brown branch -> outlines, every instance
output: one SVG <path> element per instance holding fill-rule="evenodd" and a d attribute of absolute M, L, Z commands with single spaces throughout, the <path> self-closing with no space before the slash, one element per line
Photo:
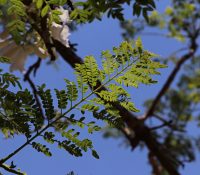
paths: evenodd
<path fill-rule="evenodd" d="M 154 154 L 155 158 L 159 161 L 161 165 L 169 174 L 170 175 L 180 175 L 178 171 L 177 170 L 180 165 L 183 166 L 183 163 L 180 161 L 176 159 L 176 158 L 165 145 L 161 145 L 160 143 L 155 140 L 153 135 L 149 130 L 148 128 L 143 128 L 140 132 L 135 135 L 135 137 L 142 137 L 139 139 L 142 139 L 145 143 L 151 153 Z M 133 147 L 136 145 L 134 144 L 138 144 L 134 138 L 132 133 L 130 132 L 133 132 L 131 128 L 122 128 L 121 130 L 122 132 L 128 140 L 131 146 Z M 144 137 L 146 138 L 143 138 Z"/>
<path fill-rule="evenodd" d="M 25 174 L 11 168 L 7 165 L 3 164 L 0 164 L 0 167 L 9 172 L 14 174 L 21 175 L 25 175 Z"/>
<path fill-rule="evenodd" d="M 163 167 L 161 166 L 156 158 L 153 154 L 152 152 L 149 152 L 148 156 L 149 162 L 152 167 L 152 171 L 153 175 L 162 175 L 163 171 Z"/>
<path fill-rule="evenodd" d="M 38 58 L 38 59 L 34 64 L 30 66 L 25 75 L 25 77 L 29 77 L 32 71 L 33 71 L 33 75 L 36 76 L 36 73 L 38 69 L 40 66 L 41 62 L 41 58 Z"/>
<path fill-rule="evenodd" d="M 135 135 L 135 134 L 132 129 L 127 127 L 122 127 L 124 128 L 120 128 L 120 130 L 124 135 L 129 142 L 131 146 L 131 147 L 133 151 L 135 147 L 139 144 L 139 140 L 138 139 L 134 139 Z"/>
<path fill-rule="evenodd" d="M 160 125 L 156 126 L 150 128 L 151 131 L 159 129 L 167 126 L 170 127 L 171 127 L 172 121 L 172 120 L 168 121 L 167 121 Z"/>
<path fill-rule="evenodd" d="M 194 55 L 196 51 L 198 46 L 197 47 L 196 41 L 195 43 L 196 38 L 194 38 L 191 45 L 189 53 L 185 54 L 177 63 L 175 67 L 169 76 L 167 80 L 163 86 L 160 91 L 157 95 L 149 109 L 143 119 L 144 120 L 145 120 L 149 117 L 152 116 L 159 102 L 162 97 L 167 91 L 174 80 L 182 65 L 189 59 L 194 56 Z"/>
<path fill-rule="evenodd" d="M 29 84 L 32 90 L 35 100 L 40 112 L 42 118 L 45 119 L 44 112 L 43 114 L 42 106 L 39 99 L 37 89 L 35 86 L 35 85 L 31 79 L 30 76 L 30 75 L 33 70 L 34 75 L 35 75 L 37 70 L 40 65 L 41 61 L 41 58 L 39 58 L 36 63 L 35 63 L 31 66 L 30 66 L 28 70 L 24 76 L 24 81 L 27 81 Z"/>
<path fill-rule="evenodd" d="M 173 131 L 186 132 L 184 129 L 180 128 L 179 128 L 175 125 L 177 124 L 172 121 L 168 121 L 167 121 L 157 114 L 156 115 L 154 112 L 153 117 L 161 121 L 162 123 L 163 121 L 163 125 L 168 125 L 168 128 L 169 126 L 172 130 Z M 170 122 L 170 124 L 168 123 Z"/>

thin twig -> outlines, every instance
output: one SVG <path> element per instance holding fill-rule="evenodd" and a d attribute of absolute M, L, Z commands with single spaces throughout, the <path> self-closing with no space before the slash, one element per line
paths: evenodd
<path fill-rule="evenodd" d="M 143 37 L 144 35 L 149 36 L 156 36 L 163 37 L 170 38 L 170 36 L 166 34 L 162 33 L 152 32 L 140 32 L 140 33 Z"/>
<path fill-rule="evenodd" d="M 163 124 L 153 127 L 150 128 L 151 131 L 159 129 L 167 126 L 170 127 L 173 121 L 171 120 L 167 122 L 164 122 Z"/>
<path fill-rule="evenodd" d="M 157 114 L 154 113 L 152 116 L 159 120 L 163 122 L 164 125 L 165 123 L 165 127 L 167 124 L 169 128 L 170 127 L 172 130 L 173 131 L 185 132 L 185 130 L 183 129 L 178 128 L 176 125 L 176 122 L 175 124 L 173 120 L 167 121 Z"/>
<path fill-rule="evenodd" d="M 0 164 L 0 167 L 9 172 L 15 174 L 20 175 L 24 175 L 24 173 L 22 173 L 9 167 L 9 166 L 4 164 Z"/>
<path fill-rule="evenodd" d="M 31 65 L 25 75 L 25 77 L 31 76 L 30 75 L 33 70 L 33 75 L 36 76 L 36 73 L 39 67 L 40 67 L 41 61 L 42 59 L 39 57 L 37 61 L 32 65 Z"/>
<path fill-rule="evenodd" d="M 154 113 L 153 116 L 157 119 L 164 123 L 167 122 L 165 119 L 162 119 L 164 118 L 159 115 Z"/>
<path fill-rule="evenodd" d="M 171 53 L 168 57 L 169 58 L 176 56 L 176 54 L 183 51 L 189 49 L 185 47 L 184 47 L 182 48 L 181 48 Z"/>

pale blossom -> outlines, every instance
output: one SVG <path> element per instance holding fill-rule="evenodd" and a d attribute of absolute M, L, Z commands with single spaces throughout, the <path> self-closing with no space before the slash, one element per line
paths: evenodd
<path fill-rule="evenodd" d="M 62 23 L 63 24 L 58 24 L 54 22 L 52 22 L 52 25 L 50 29 L 52 37 L 57 40 L 61 42 L 61 43 L 67 47 L 69 47 L 69 39 L 68 39 L 70 35 L 69 28 L 67 25 L 67 23 L 71 22 L 70 21 L 69 17 L 69 13 L 67 9 L 66 11 L 63 7 L 59 7 L 61 8 L 56 9 L 63 13 L 60 15 L 59 16 L 60 20 Z"/>
<path fill-rule="evenodd" d="M 3 32 L 2 35 L 0 33 L 0 56 L 3 56 L 9 58 L 10 60 L 11 65 L 10 66 L 10 71 L 18 70 L 22 72 L 26 69 L 24 69 L 25 62 L 28 56 L 32 54 L 36 54 L 38 57 L 43 58 L 47 57 L 47 53 L 44 49 L 39 47 L 36 43 L 34 44 L 19 45 L 14 42 L 13 40 L 5 38 L 5 36 L 4 38 L 5 32 Z"/>
<path fill-rule="evenodd" d="M 66 24 L 70 22 L 69 13 L 69 11 L 64 9 L 61 5 L 58 9 L 58 10 L 63 13 L 60 15 L 59 16 L 62 23 Z"/>
<path fill-rule="evenodd" d="M 51 33 L 53 38 L 59 41 L 64 45 L 67 47 L 69 47 L 69 38 L 68 40 L 69 35 L 70 35 L 68 26 L 64 25 L 56 24 L 58 23 L 53 22 L 51 28 Z"/>

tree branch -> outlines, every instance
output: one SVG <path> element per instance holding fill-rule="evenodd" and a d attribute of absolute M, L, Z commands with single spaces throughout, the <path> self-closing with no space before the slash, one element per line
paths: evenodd
<path fill-rule="evenodd" d="M 151 151 L 150 153 L 149 151 L 148 156 L 149 162 L 152 167 L 152 173 L 155 175 L 161 175 L 163 172 L 163 168 L 159 163 L 156 158 Z"/>
<path fill-rule="evenodd" d="M 33 71 L 34 75 L 35 75 L 37 70 L 40 65 L 41 61 L 41 58 L 39 58 L 36 63 L 29 67 L 28 71 L 25 73 L 24 77 L 24 81 L 27 81 L 29 84 L 33 92 L 34 97 L 36 101 L 36 103 L 40 111 L 42 118 L 45 119 L 44 112 L 43 114 L 42 106 L 38 97 L 38 95 L 37 88 L 36 88 L 34 83 L 33 82 L 30 77 L 31 72 Z"/>
<path fill-rule="evenodd" d="M 169 76 L 167 80 L 163 86 L 160 91 L 157 95 L 149 109 L 143 119 L 144 120 L 145 120 L 149 117 L 152 116 L 155 110 L 157 105 L 162 97 L 166 92 L 167 91 L 174 80 L 182 65 L 189 59 L 194 56 L 195 53 L 197 49 L 198 45 L 197 45 L 195 40 L 197 39 L 195 38 L 191 40 L 193 41 L 192 42 L 189 53 L 185 54 L 177 63 L 175 67 Z"/>

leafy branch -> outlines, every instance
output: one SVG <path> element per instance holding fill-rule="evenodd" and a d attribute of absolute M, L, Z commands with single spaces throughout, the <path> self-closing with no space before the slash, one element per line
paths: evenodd
<path fill-rule="evenodd" d="M 151 131 L 147 126 L 132 113 L 117 102 L 110 102 L 111 106 L 118 111 L 119 111 L 119 114 L 124 122 L 128 127 L 129 132 L 127 135 L 123 127 L 119 128 L 121 132 L 126 134 L 125 135 L 128 139 L 133 149 L 137 146 L 140 141 L 144 141 L 146 144 L 149 150 L 150 150 L 155 154 L 158 159 L 168 172 L 169 172 L 174 175 L 174 174 L 178 175 L 177 168 L 177 164 L 179 164 L 178 160 L 175 160 L 174 157 L 170 154 L 167 155 L 169 156 L 163 156 L 166 152 L 166 148 L 156 140 Z M 57 51 L 58 51 L 64 60 L 68 63 L 74 68 L 77 63 L 80 64 L 84 64 L 84 61 L 69 48 L 66 47 L 58 41 L 57 40 L 53 40 Z M 131 137 L 133 136 L 128 134 L 133 132 L 136 137 Z M 107 90 L 106 87 L 103 87 L 99 90 Z M 101 82 L 97 82 L 97 86 L 101 86 Z M 167 150 L 168 153 L 171 151 Z M 161 150 L 159 151 L 154 151 L 156 150 Z M 172 157 L 173 157 L 173 161 L 172 162 Z"/>
<path fill-rule="evenodd" d="M 23 173 L 12 168 L 10 168 L 12 167 L 5 164 L 0 164 L 0 167 L 9 172 L 14 174 L 21 175 L 25 175 L 25 173 Z"/>
<path fill-rule="evenodd" d="M 78 108 L 81 104 L 86 102 L 91 97 L 95 94 L 99 95 L 99 100 L 95 101 L 100 103 L 98 104 L 107 107 L 110 101 L 117 102 L 121 92 L 123 96 L 128 96 L 128 92 L 120 86 L 123 84 L 130 86 L 136 86 L 135 83 L 143 83 L 150 84 L 155 82 L 150 78 L 150 74 L 157 74 L 156 69 L 164 67 L 165 66 L 157 62 L 154 62 L 150 59 L 155 56 L 155 55 L 142 49 L 142 42 L 138 39 L 135 43 L 135 47 L 132 47 L 132 44 L 124 42 L 118 47 L 113 48 L 114 53 L 112 56 L 115 60 L 116 64 L 115 71 L 107 73 L 109 72 L 106 70 L 111 69 L 105 66 L 103 70 L 99 70 L 94 58 L 90 56 L 85 58 L 85 64 L 76 64 L 76 73 L 77 77 L 81 78 L 83 81 L 79 83 L 93 87 L 90 93 L 82 92 L 82 87 L 79 92 L 75 83 L 70 81 L 66 79 L 67 94 L 63 91 L 55 90 L 58 100 L 58 106 L 61 110 L 67 108 L 67 102 L 64 100 L 70 101 L 70 105 L 69 109 L 63 112 L 56 114 L 53 109 L 51 95 L 50 90 L 46 90 L 44 85 L 38 88 L 38 94 L 42 101 L 43 108 L 48 119 L 48 123 L 40 129 L 38 129 L 34 136 L 28 136 L 26 142 L 10 154 L 1 160 L 0 163 L 2 164 L 11 158 L 19 152 L 25 147 L 32 144 L 34 148 L 45 153 L 45 154 L 50 156 L 51 154 L 48 149 L 40 144 L 33 142 L 36 138 L 40 136 L 48 129 L 53 126 L 60 121 L 73 110 Z M 75 139 L 78 135 L 76 134 L 68 138 L 73 141 L 76 146 L 76 144 L 81 147 L 86 151 L 86 147 L 82 145 L 87 144 L 89 148 L 93 148 L 92 147 L 91 143 L 86 140 L 80 141 Z M 63 146 L 73 155 L 74 154 L 78 156 L 82 155 L 78 153 L 76 154 L 74 151 L 80 152 L 80 150 L 77 146 L 75 150 L 71 152 L 72 147 L 66 147 L 69 142 L 59 142 L 59 145 Z M 124 108 L 131 109 L 131 107 L 133 111 L 137 111 L 133 104 L 127 101 L 129 99 L 125 97 L 121 104 Z M 117 94 L 116 98 L 107 99 L 107 97 L 102 93 L 107 93 L 101 90 L 106 86 L 111 90 L 110 93 Z M 97 76 L 100 71 L 102 73 L 103 83 L 99 86 L 97 86 L 99 79 Z M 103 54 L 104 59 L 103 62 L 104 63 L 111 60 L 110 54 Z M 131 81 L 127 77 L 132 75 L 138 73 L 135 77 L 135 82 L 133 85 L 134 77 Z M 85 105 L 84 108 L 79 108 L 82 110 L 90 110 L 90 107 Z M 92 149 L 92 155 L 98 158 L 96 151 Z M 78 97 L 78 92 L 85 95 L 79 100 Z M 119 84 L 119 89 L 117 85 L 111 84 L 109 83 L 114 82 Z M 111 116 L 113 112 L 112 108 L 107 112 L 111 112 Z M 94 130 L 99 130 L 97 126 L 94 126 Z M 144 71 L 149 69 L 152 69 L 152 71 Z M 83 119 L 77 121 L 78 124 Z M 75 101 L 77 102 L 75 104 L 71 103 Z M 102 99 L 104 102 L 102 105 Z M 35 121 L 37 124 L 37 119 Z M 73 121 L 76 123 L 76 120 Z"/>

